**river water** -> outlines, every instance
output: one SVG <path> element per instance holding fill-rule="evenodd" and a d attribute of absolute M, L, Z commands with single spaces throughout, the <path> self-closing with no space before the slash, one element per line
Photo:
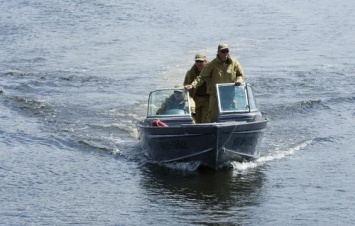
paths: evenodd
<path fill-rule="evenodd" d="M 0 201 L 0 225 L 278 225 L 355 225 L 355 198 L 355 20 L 354 15 L 355 1 L 347 0 L 251 1 L 196 1 L 56 0 L 1 0 L 0 29 Z M 195 53 L 204 52 L 210 61 L 215 57 L 217 45 L 222 41 L 230 45 L 231 55 L 240 61 L 246 74 L 246 81 L 253 86 L 260 109 L 270 120 L 260 148 L 261 159 L 247 163 L 233 163 L 233 169 L 200 172 L 194 164 L 174 164 L 159 166 L 147 162 L 138 144 L 135 122 L 144 117 L 148 92 L 156 88 L 169 87 L 182 83 L 186 71 L 191 67 Z"/>

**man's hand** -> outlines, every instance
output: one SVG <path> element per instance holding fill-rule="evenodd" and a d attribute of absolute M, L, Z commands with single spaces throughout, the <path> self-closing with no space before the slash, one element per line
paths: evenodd
<path fill-rule="evenodd" d="M 242 85 L 240 84 L 243 83 L 243 79 L 244 78 L 240 77 L 238 78 L 234 81 L 236 86 Z"/>

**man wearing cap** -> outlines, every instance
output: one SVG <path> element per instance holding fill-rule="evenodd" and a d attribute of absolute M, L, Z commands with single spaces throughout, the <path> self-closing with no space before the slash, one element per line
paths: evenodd
<path fill-rule="evenodd" d="M 195 103 L 195 110 L 194 119 L 196 123 L 203 123 L 207 122 L 208 113 L 209 105 L 209 95 L 207 92 L 207 86 L 205 82 L 203 82 L 199 87 L 190 89 L 189 93 Z M 183 84 L 184 86 L 190 84 L 195 80 L 207 63 L 206 57 L 205 55 L 201 53 L 197 53 L 195 56 L 195 62 L 191 69 L 187 71 Z"/>
<path fill-rule="evenodd" d="M 183 109 L 185 110 L 187 106 L 185 99 L 185 92 L 182 90 L 174 90 L 173 94 L 171 95 L 167 98 L 165 100 L 161 107 L 157 110 L 157 114 L 163 114 L 167 111 L 173 109 Z"/>
<path fill-rule="evenodd" d="M 209 103 L 209 118 L 210 122 L 218 122 L 218 108 L 217 95 L 216 84 L 223 83 L 230 83 L 234 82 L 236 85 L 240 85 L 243 81 L 244 73 L 240 64 L 236 59 L 232 58 L 229 54 L 229 47 L 226 43 L 222 43 L 218 45 L 217 57 L 205 66 L 198 77 L 189 85 L 185 85 L 185 88 L 188 90 L 201 86 L 205 81 L 207 85 L 207 93 L 210 94 Z"/>

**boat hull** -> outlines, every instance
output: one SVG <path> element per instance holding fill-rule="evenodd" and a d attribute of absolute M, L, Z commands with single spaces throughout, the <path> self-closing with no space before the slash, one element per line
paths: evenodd
<path fill-rule="evenodd" d="M 259 155 L 257 147 L 267 123 L 267 119 L 256 122 L 229 122 L 219 123 L 197 124 L 189 124 L 173 127 L 153 127 L 142 124 L 138 125 L 140 143 L 148 157 L 153 161 L 161 163 L 198 161 L 203 165 L 212 168 L 218 168 L 226 165 L 232 161 L 241 161 L 256 159 Z"/>

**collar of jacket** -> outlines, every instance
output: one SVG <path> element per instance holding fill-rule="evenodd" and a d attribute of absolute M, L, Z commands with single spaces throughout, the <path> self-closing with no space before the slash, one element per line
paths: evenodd
<path fill-rule="evenodd" d="M 217 53 L 216 58 L 217 62 L 220 64 L 231 64 L 232 62 L 232 60 L 230 56 L 228 56 L 226 61 L 225 62 L 221 61 L 219 57 L 218 58 L 218 54 Z"/>

